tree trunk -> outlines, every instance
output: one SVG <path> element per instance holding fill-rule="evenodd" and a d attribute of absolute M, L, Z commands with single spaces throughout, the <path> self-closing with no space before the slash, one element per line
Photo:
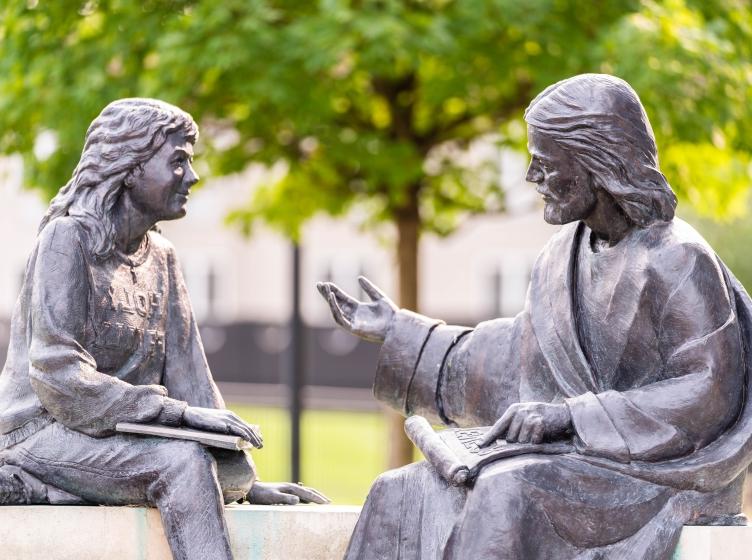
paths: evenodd
<path fill-rule="evenodd" d="M 411 202 L 397 213 L 396 220 L 398 237 L 397 248 L 397 259 L 399 283 L 399 299 L 398 304 L 403 308 L 418 312 L 418 289 L 419 255 L 418 251 L 420 228 L 420 219 L 418 210 L 417 189 L 412 189 Z M 404 418 L 398 413 L 390 410 L 386 412 L 387 418 L 389 443 L 388 468 L 395 468 L 413 462 L 413 445 L 406 436 L 403 428 Z"/>

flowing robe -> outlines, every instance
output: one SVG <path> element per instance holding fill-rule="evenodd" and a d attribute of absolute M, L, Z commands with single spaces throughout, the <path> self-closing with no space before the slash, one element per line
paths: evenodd
<path fill-rule="evenodd" d="M 374 484 L 350 543 L 347 558 L 466 558 L 481 559 L 594 558 L 669 559 L 684 523 L 699 523 L 739 513 L 744 472 L 752 454 L 752 409 L 744 397 L 749 379 L 747 355 L 752 313 L 749 296 L 693 228 L 678 219 L 633 230 L 616 245 L 596 253 L 590 248 L 588 228 L 582 223 L 567 225 L 551 240 L 536 261 L 524 310 L 514 318 L 488 321 L 473 329 L 452 326 L 403 310 L 398 312 L 381 350 L 374 391 L 377 398 L 407 415 L 420 413 L 436 423 L 463 426 L 491 425 L 513 402 L 565 402 L 572 416 L 572 439 L 577 452 L 559 456 L 528 455 L 502 460 L 485 467 L 472 489 L 450 487 L 424 462 L 383 474 Z"/>

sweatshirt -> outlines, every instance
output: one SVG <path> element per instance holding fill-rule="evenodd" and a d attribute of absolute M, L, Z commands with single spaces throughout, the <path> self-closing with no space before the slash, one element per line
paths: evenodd
<path fill-rule="evenodd" d="M 14 445 L 54 421 L 96 438 L 114 434 L 117 422 L 154 422 L 177 427 L 186 405 L 223 409 L 223 402 L 209 371 L 181 270 L 172 245 L 156 231 L 148 231 L 136 252 L 127 255 L 117 251 L 103 262 L 93 258 L 87 248 L 87 231 L 81 222 L 71 216 L 52 220 L 40 233 L 26 267 L 22 289 L 12 317 L 7 361 L 0 375 L 0 449 Z"/>

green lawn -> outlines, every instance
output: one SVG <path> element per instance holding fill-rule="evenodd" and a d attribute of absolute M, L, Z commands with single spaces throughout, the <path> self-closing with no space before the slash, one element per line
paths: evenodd
<path fill-rule="evenodd" d="M 307 485 L 312 486 L 323 492 L 336 504 L 362 504 L 372 482 L 386 467 L 386 426 L 383 416 L 377 412 L 365 412 L 310 410 L 303 413 L 301 433 L 302 443 L 301 479 Z M 253 455 L 260 477 L 266 481 L 289 480 L 289 421 L 287 411 L 281 408 L 247 406 L 230 404 L 229 407 L 247 421 L 261 426 L 265 444 L 263 449 L 254 451 Z"/>

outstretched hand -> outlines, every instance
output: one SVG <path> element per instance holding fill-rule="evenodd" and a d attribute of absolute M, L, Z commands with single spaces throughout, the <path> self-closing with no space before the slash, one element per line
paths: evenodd
<path fill-rule="evenodd" d="M 327 301 L 334 319 L 340 326 L 352 334 L 369 341 L 379 343 L 383 342 L 390 325 L 398 308 L 384 293 L 362 275 L 357 281 L 372 301 L 369 303 L 360 301 L 352 297 L 331 282 L 317 282 L 317 288 L 321 294 Z"/>
<path fill-rule="evenodd" d="M 557 404 L 533 402 L 512 404 L 490 429 L 478 442 L 479 447 L 484 447 L 499 439 L 505 439 L 509 442 L 530 443 L 540 443 L 545 440 L 555 439 L 567 433 L 571 427 L 571 415 L 566 404 Z"/>
<path fill-rule="evenodd" d="M 257 481 L 253 485 L 247 497 L 248 501 L 252 504 L 261 505 L 295 505 L 299 503 L 304 503 L 327 504 L 331 502 L 328 498 L 314 489 L 299 484 L 287 483 L 277 483 L 261 482 Z"/>

